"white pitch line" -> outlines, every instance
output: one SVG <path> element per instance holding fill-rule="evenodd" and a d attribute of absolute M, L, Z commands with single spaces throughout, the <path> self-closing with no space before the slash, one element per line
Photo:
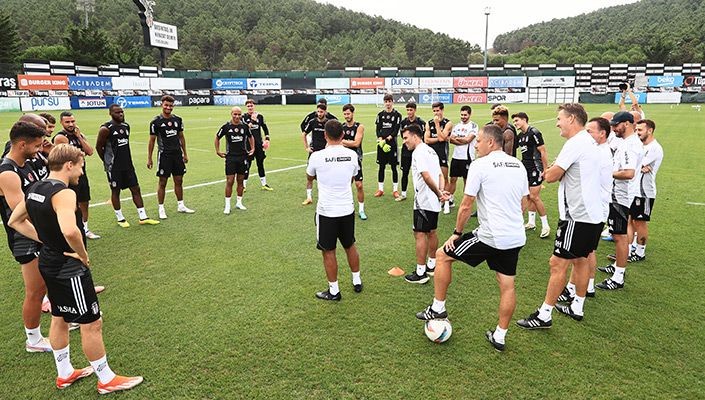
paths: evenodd
<path fill-rule="evenodd" d="M 700 206 L 705 206 L 705 203 L 691 202 L 686 202 L 686 204 Z"/>

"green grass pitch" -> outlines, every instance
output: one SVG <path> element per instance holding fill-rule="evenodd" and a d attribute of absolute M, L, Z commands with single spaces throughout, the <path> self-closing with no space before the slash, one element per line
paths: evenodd
<path fill-rule="evenodd" d="M 94 207 L 90 209 L 90 228 L 104 237 L 89 244 L 94 280 L 108 288 L 99 297 L 104 314 L 104 335 L 111 367 L 119 374 L 143 374 L 145 383 L 120 397 L 147 399 L 265 398 L 270 399 L 331 398 L 343 399 L 596 398 L 705 398 L 703 261 L 704 186 L 705 115 L 685 105 L 645 105 L 647 116 L 657 122 L 656 136 L 666 150 L 645 262 L 629 266 L 625 290 L 601 293 L 586 302 L 585 319 L 579 323 L 555 313 L 553 329 L 539 332 L 523 331 L 511 323 L 505 354 L 496 353 L 484 339 L 484 330 L 496 326 L 498 293 L 493 273 L 484 264 L 474 269 L 456 262 L 447 305 L 454 332 L 449 342 L 439 345 L 428 341 L 414 315 L 432 300 L 433 285 L 413 286 L 386 273 L 394 265 L 409 271 L 414 267 L 414 243 L 411 231 L 412 201 L 397 203 L 391 198 L 391 174 L 387 172 L 385 197 L 375 198 L 377 168 L 373 154 L 364 158 L 367 221 L 356 221 L 356 235 L 361 256 L 364 293 L 353 293 L 345 257 L 339 250 L 342 303 L 332 304 L 314 299 L 314 292 L 326 287 L 320 252 L 315 249 L 314 206 L 300 206 L 305 196 L 304 154 L 298 124 L 314 106 L 258 106 L 271 130 L 272 144 L 266 163 L 272 192 L 260 191 L 255 169 L 243 202 L 249 209 L 223 216 L 224 162 L 214 154 L 213 139 L 217 128 L 230 117 L 227 107 L 176 108 L 175 113 L 184 118 L 190 158 L 185 183 L 185 200 L 195 215 L 177 214 L 174 193 L 167 193 L 168 219 L 157 226 L 139 226 L 132 201 L 123 201 L 123 211 L 133 227 L 119 228 L 110 205 L 97 205 L 109 200 L 109 189 L 97 155 L 87 159 Z M 53 385 L 56 373 L 51 354 L 26 354 L 20 313 L 23 287 L 19 268 L 5 248 L 0 253 L 3 270 L 0 289 L 0 399 L 95 398 L 94 376 L 60 392 Z M 540 240 L 537 232 L 529 232 L 527 244 L 521 253 L 516 283 L 517 307 L 513 320 L 527 316 L 543 301 L 553 240 Z M 155 172 L 145 169 L 149 122 L 159 109 L 126 109 L 126 121 L 132 125 L 131 150 L 149 215 L 157 217 Z M 510 112 L 526 111 L 545 137 L 550 160 L 554 159 L 563 143 L 555 126 L 556 105 L 509 105 Z M 79 126 L 94 144 L 99 125 L 108 119 L 107 110 L 75 111 Z M 365 152 L 374 151 L 374 106 L 360 106 L 356 116 L 366 127 Z M 542 192 L 553 228 L 557 218 L 555 183 Z M 78 332 L 72 332 L 72 360 L 75 367 L 86 366 Z M 443 243 L 453 229 L 456 212 L 439 219 L 439 239 Z M 489 120 L 489 105 L 476 105 L 471 119 L 481 124 Z M 6 134 L 18 113 L 0 113 L 0 130 Z M 587 105 L 590 116 L 616 109 L 616 105 Z M 614 246 L 603 241 L 598 250 L 600 264 Z M 448 105 L 445 115 L 457 122 L 460 105 Z M 420 106 L 419 115 L 426 120 L 432 115 L 429 106 Z M 44 315 L 42 330 L 47 335 L 50 318 Z M 329 110 L 342 118 L 340 105 Z"/>

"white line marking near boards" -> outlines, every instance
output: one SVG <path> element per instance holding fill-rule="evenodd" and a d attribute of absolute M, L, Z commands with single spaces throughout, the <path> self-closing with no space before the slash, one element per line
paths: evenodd
<path fill-rule="evenodd" d="M 691 202 L 686 202 L 686 204 L 700 206 L 705 206 L 705 203 Z"/>

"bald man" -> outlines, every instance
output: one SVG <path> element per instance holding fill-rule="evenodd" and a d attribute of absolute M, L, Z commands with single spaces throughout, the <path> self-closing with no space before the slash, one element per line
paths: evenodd
<path fill-rule="evenodd" d="M 231 211 L 231 200 L 233 183 L 237 180 L 237 197 L 236 208 L 242 210 L 246 210 L 246 208 L 242 203 L 244 188 L 243 182 L 248 168 L 248 157 L 254 153 L 255 145 L 254 138 L 248 125 L 242 121 L 242 110 L 238 107 L 231 108 L 231 120 L 225 123 L 219 130 L 216 135 L 214 144 L 217 156 L 225 159 L 225 171 L 226 177 L 224 214 L 228 215 Z M 220 152 L 220 139 L 226 137 L 226 152 Z"/>

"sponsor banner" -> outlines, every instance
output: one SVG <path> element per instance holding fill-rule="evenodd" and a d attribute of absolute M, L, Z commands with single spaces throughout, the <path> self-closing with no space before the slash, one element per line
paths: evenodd
<path fill-rule="evenodd" d="M 424 104 L 430 104 L 436 102 L 441 102 L 445 104 L 450 104 L 454 102 L 452 93 L 430 93 L 426 94 L 419 94 L 419 103 Z"/>
<path fill-rule="evenodd" d="M 453 77 L 426 77 L 424 78 L 419 78 L 419 88 L 453 88 Z"/>
<path fill-rule="evenodd" d="M 681 102 L 681 98 L 682 92 L 651 92 L 647 94 L 647 103 L 652 104 L 660 103 L 677 104 Z"/>
<path fill-rule="evenodd" d="M 118 105 L 123 108 L 147 108 L 152 106 L 151 98 L 148 96 L 112 96 L 110 97 L 106 97 L 106 103 L 109 105 L 114 103 Z"/>
<path fill-rule="evenodd" d="M 8 90 L 7 92 L 7 96 L 10 97 L 29 97 L 30 95 L 29 91 L 25 90 Z"/>
<path fill-rule="evenodd" d="M 150 78 L 134 77 L 126 77 L 112 77 L 112 90 L 141 90 L 148 91 L 150 88 Z"/>
<path fill-rule="evenodd" d="M 385 78 L 350 78 L 350 89 L 375 89 L 379 87 L 385 87 Z"/>
<path fill-rule="evenodd" d="M 17 78 L 16 76 L 12 76 L 0 75 L 0 90 L 16 90 L 18 87 L 17 82 Z"/>
<path fill-rule="evenodd" d="M 71 102 L 69 97 L 30 97 L 26 98 L 21 98 L 20 101 L 22 111 L 33 111 L 56 110 L 67 110 L 71 109 Z"/>
<path fill-rule="evenodd" d="M 487 103 L 487 93 L 458 93 L 453 95 L 453 103 L 458 104 L 482 104 Z"/>
<path fill-rule="evenodd" d="M 247 79 L 247 89 L 252 90 L 277 90 L 281 89 L 282 83 L 280 78 L 259 78 L 255 79 Z"/>
<path fill-rule="evenodd" d="M 209 106 L 214 104 L 213 96 L 209 95 L 186 95 L 184 105 L 187 106 Z"/>
<path fill-rule="evenodd" d="M 344 105 L 350 103 L 350 95 L 328 94 L 322 95 L 316 95 L 316 104 L 320 99 L 325 98 L 327 101 L 329 106 L 332 105 Z"/>
<path fill-rule="evenodd" d="M 528 103 L 528 95 L 527 91 L 522 93 L 493 93 L 487 94 L 486 99 L 486 103 Z"/>
<path fill-rule="evenodd" d="M 90 77 L 68 76 L 69 89 L 74 91 L 97 90 L 113 90 L 112 81 L 111 77 Z"/>
<path fill-rule="evenodd" d="M 0 112 L 7 111 L 19 111 L 21 110 L 20 103 L 20 99 L 18 98 L 8 98 L 0 97 Z"/>
<path fill-rule="evenodd" d="M 647 103 L 647 93 L 643 92 L 634 92 L 634 94 L 637 98 L 637 100 L 639 104 L 643 104 Z M 618 92 L 614 93 L 614 103 L 618 105 L 621 99 L 621 92 Z M 630 96 L 627 95 L 625 99 L 625 104 L 631 104 L 631 100 Z"/>
<path fill-rule="evenodd" d="M 212 88 L 212 79 L 184 79 L 184 90 L 200 90 L 204 89 L 208 90 Z"/>
<path fill-rule="evenodd" d="M 150 88 L 153 90 L 184 90 L 185 88 L 184 79 L 180 78 L 149 78 L 150 82 Z"/>
<path fill-rule="evenodd" d="M 31 90 L 69 90 L 68 78 L 66 76 L 50 75 L 18 75 L 17 77 L 20 89 Z"/>
<path fill-rule="evenodd" d="M 394 99 L 394 103 L 402 104 L 413 103 L 418 103 L 419 101 L 419 94 L 417 93 L 403 93 L 401 94 L 395 94 L 393 95 Z"/>
<path fill-rule="evenodd" d="M 526 76 L 498 76 L 496 77 L 488 77 L 488 87 L 495 88 L 524 88 L 526 85 Z"/>
<path fill-rule="evenodd" d="M 213 104 L 221 106 L 239 106 L 244 105 L 248 97 L 245 95 L 216 95 L 213 100 Z"/>
<path fill-rule="evenodd" d="M 356 105 L 359 104 L 383 104 L 383 94 L 350 94 L 351 99 L 351 103 Z M 356 78 L 351 78 L 354 79 Z"/>
<path fill-rule="evenodd" d="M 351 82 L 349 78 L 317 78 L 315 81 L 315 89 L 349 89 L 351 86 Z"/>
<path fill-rule="evenodd" d="M 217 79 L 212 79 L 212 89 L 221 90 L 247 90 L 247 79 L 241 78 L 219 78 Z"/>
<path fill-rule="evenodd" d="M 86 109 L 105 108 L 108 106 L 107 102 L 105 98 L 90 98 L 73 96 L 71 99 L 71 109 Z"/>
<path fill-rule="evenodd" d="M 178 50 L 178 39 L 177 28 L 176 26 L 154 21 L 152 21 L 152 24 L 149 28 L 150 42 L 151 46 Z"/>
<path fill-rule="evenodd" d="M 419 86 L 419 78 L 409 77 L 393 77 L 391 78 L 385 78 L 385 85 L 387 88 L 402 89 L 417 89 Z"/>
<path fill-rule="evenodd" d="M 569 87 L 575 87 L 575 76 L 533 76 L 528 78 L 528 87 L 546 88 Z"/>
<path fill-rule="evenodd" d="M 705 86 L 705 78 L 700 76 L 685 76 L 684 79 L 683 85 L 686 87 L 696 86 L 700 87 L 701 86 Z M 2 82 L 2 78 L 0 78 L 0 82 Z"/>
<path fill-rule="evenodd" d="M 683 86 L 684 82 L 684 76 L 648 76 L 648 87 L 679 87 Z"/>
<path fill-rule="evenodd" d="M 488 77 L 479 76 L 481 77 L 457 77 L 453 78 L 453 88 L 484 88 L 488 87 Z"/>

